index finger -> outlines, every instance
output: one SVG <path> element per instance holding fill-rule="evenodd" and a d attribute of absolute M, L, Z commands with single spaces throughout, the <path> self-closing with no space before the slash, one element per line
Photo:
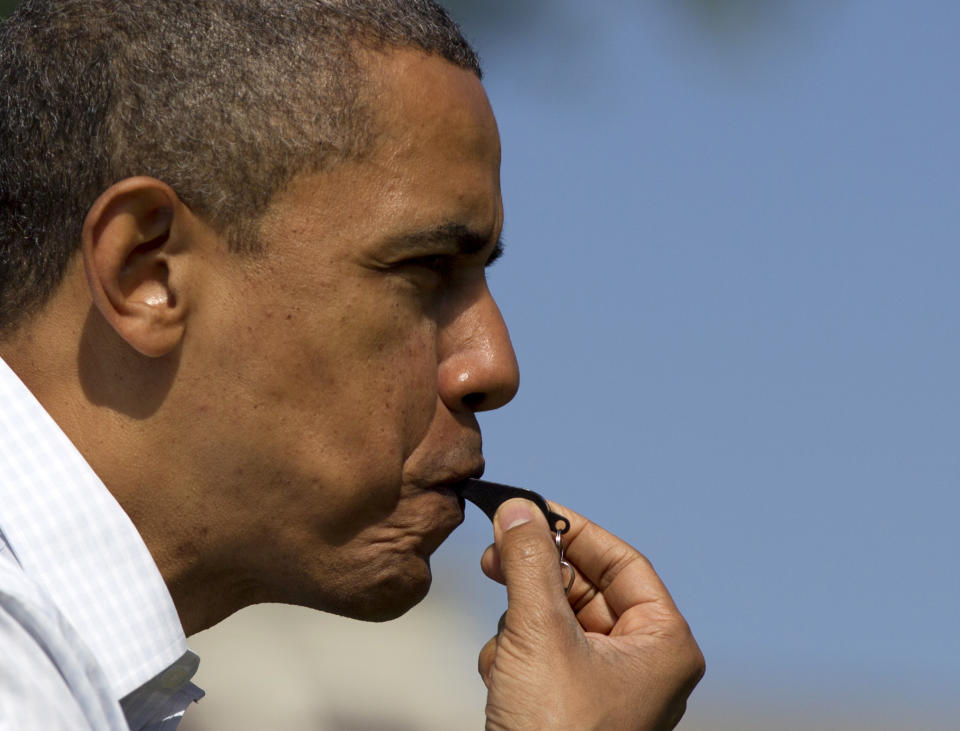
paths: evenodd
<path fill-rule="evenodd" d="M 548 501 L 551 509 L 570 520 L 570 530 L 564 535 L 565 555 L 583 575 L 602 594 L 607 605 L 618 615 L 626 613 L 628 609 L 642 604 L 657 603 L 676 611 L 672 598 L 647 558 L 629 544 L 580 515 L 561 505 Z"/>

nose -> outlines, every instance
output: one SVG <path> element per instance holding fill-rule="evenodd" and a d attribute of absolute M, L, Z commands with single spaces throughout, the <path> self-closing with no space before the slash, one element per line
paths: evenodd
<path fill-rule="evenodd" d="M 438 370 L 438 384 L 440 396 L 451 411 L 466 410 L 474 412 L 496 409 L 508 403 L 515 395 L 519 386 L 519 368 L 507 328 L 500 311 L 485 283 L 481 295 L 441 328 L 439 337 L 440 359 Z"/>

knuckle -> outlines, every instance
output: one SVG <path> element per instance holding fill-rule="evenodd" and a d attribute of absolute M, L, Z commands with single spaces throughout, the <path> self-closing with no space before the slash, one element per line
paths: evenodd
<path fill-rule="evenodd" d="M 677 636 L 677 642 L 678 646 L 675 651 L 684 677 L 688 679 L 692 687 L 697 684 L 704 675 L 706 670 L 705 658 L 687 623 L 681 619 L 682 625 Z"/>
<path fill-rule="evenodd" d="M 616 545 L 611 545 L 603 552 L 600 562 L 604 568 L 597 582 L 600 590 L 604 591 L 609 588 L 621 573 L 629 567 L 638 565 L 643 569 L 643 573 L 656 573 L 651 562 L 646 556 L 628 547 Z"/>
<path fill-rule="evenodd" d="M 656 570 L 651 559 L 645 554 L 638 552 L 633 554 L 632 558 L 640 563 L 643 567 L 651 572 L 656 573 Z"/>
<path fill-rule="evenodd" d="M 669 639 L 670 655 L 678 676 L 689 682 L 691 688 L 696 685 L 705 673 L 706 667 L 705 659 L 688 623 L 679 613 L 675 613 L 667 619 L 663 627 L 663 636 Z"/>
<path fill-rule="evenodd" d="M 706 672 L 706 666 L 705 657 L 698 647 L 697 649 L 692 663 L 691 676 L 694 682 L 697 683 L 703 678 Z"/>
<path fill-rule="evenodd" d="M 674 620 L 673 619 L 675 632 L 679 638 L 688 643 L 696 644 L 689 624 L 681 614 L 677 613 Z"/>
<path fill-rule="evenodd" d="M 477 668 L 480 675 L 486 677 L 489 673 L 496 655 L 496 639 L 492 638 L 484 645 L 479 654 Z"/>
<path fill-rule="evenodd" d="M 669 639 L 680 648 L 691 643 L 695 645 L 691 629 L 684 617 L 672 607 L 664 607 L 663 613 L 660 617 L 661 634 Z"/>

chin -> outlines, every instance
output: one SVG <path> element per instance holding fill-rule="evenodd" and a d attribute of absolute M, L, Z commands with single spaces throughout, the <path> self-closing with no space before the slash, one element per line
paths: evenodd
<path fill-rule="evenodd" d="M 362 586 L 357 586 L 350 596 L 341 598 L 340 606 L 334 608 L 326 607 L 326 610 L 339 615 L 370 622 L 385 622 L 400 617 L 425 598 L 431 585 L 432 577 L 428 559 L 417 557 L 400 571 L 395 571 L 379 577 L 375 581 Z"/>

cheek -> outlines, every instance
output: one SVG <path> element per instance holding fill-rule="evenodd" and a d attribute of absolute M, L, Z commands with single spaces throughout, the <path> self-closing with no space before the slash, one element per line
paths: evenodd
<path fill-rule="evenodd" d="M 428 429 L 437 401 L 436 323 L 397 297 L 381 292 L 378 297 L 347 298 L 317 306 L 310 317 L 295 313 L 271 313 L 259 330 L 262 339 L 257 348 L 262 355 L 249 363 L 255 370 L 249 381 L 266 404 L 282 404 L 287 428 L 294 427 L 315 433 L 323 447 L 348 458 L 349 454 L 367 461 L 377 453 L 407 455 L 414 449 Z"/>
<path fill-rule="evenodd" d="M 387 286 L 377 299 L 354 304 L 349 319 L 340 321 L 344 328 L 338 331 L 341 358 L 337 364 L 338 380 L 344 388 L 338 396 L 340 403 L 375 433 L 368 435 L 408 456 L 424 437 L 435 412 L 438 395 L 437 329 L 434 320 L 426 315 L 420 306 L 408 297 L 399 296 Z"/>
<path fill-rule="evenodd" d="M 310 364 L 308 372 L 297 378 L 320 380 L 324 383 L 298 420 L 306 426 L 299 442 L 302 450 L 297 459 L 303 467 L 322 476 L 324 513 L 349 530 L 380 521 L 392 512 L 400 498 L 403 465 L 429 432 L 438 405 L 435 330 L 429 322 L 418 322 L 400 317 L 363 319 L 353 314 L 350 332 L 339 333 L 305 362 Z M 330 520 L 326 529 L 335 529 Z"/>
<path fill-rule="evenodd" d="M 437 366 L 433 338 L 413 339 L 407 343 L 402 354 L 394 360 L 386 375 L 384 404 L 386 413 L 394 415 L 397 436 L 402 440 L 401 448 L 405 457 L 409 456 L 422 441 L 428 432 L 437 408 L 438 393 Z"/>
<path fill-rule="evenodd" d="M 314 536 L 317 530 L 337 541 L 391 513 L 399 500 L 403 464 L 427 434 L 437 409 L 436 325 L 406 299 L 382 290 L 351 295 L 341 288 L 336 295 L 322 288 L 309 306 L 276 303 L 251 309 L 249 320 L 238 335 L 206 353 L 224 375 L 217 393 L 207 390 L 206 408 L 219 412 L 220 422 L 229 425 L 220 447 L 233 454 L 231 480 L 254 487 L 258 502 Z M 354 282 L 353 292 L 364 291 Z"/>

